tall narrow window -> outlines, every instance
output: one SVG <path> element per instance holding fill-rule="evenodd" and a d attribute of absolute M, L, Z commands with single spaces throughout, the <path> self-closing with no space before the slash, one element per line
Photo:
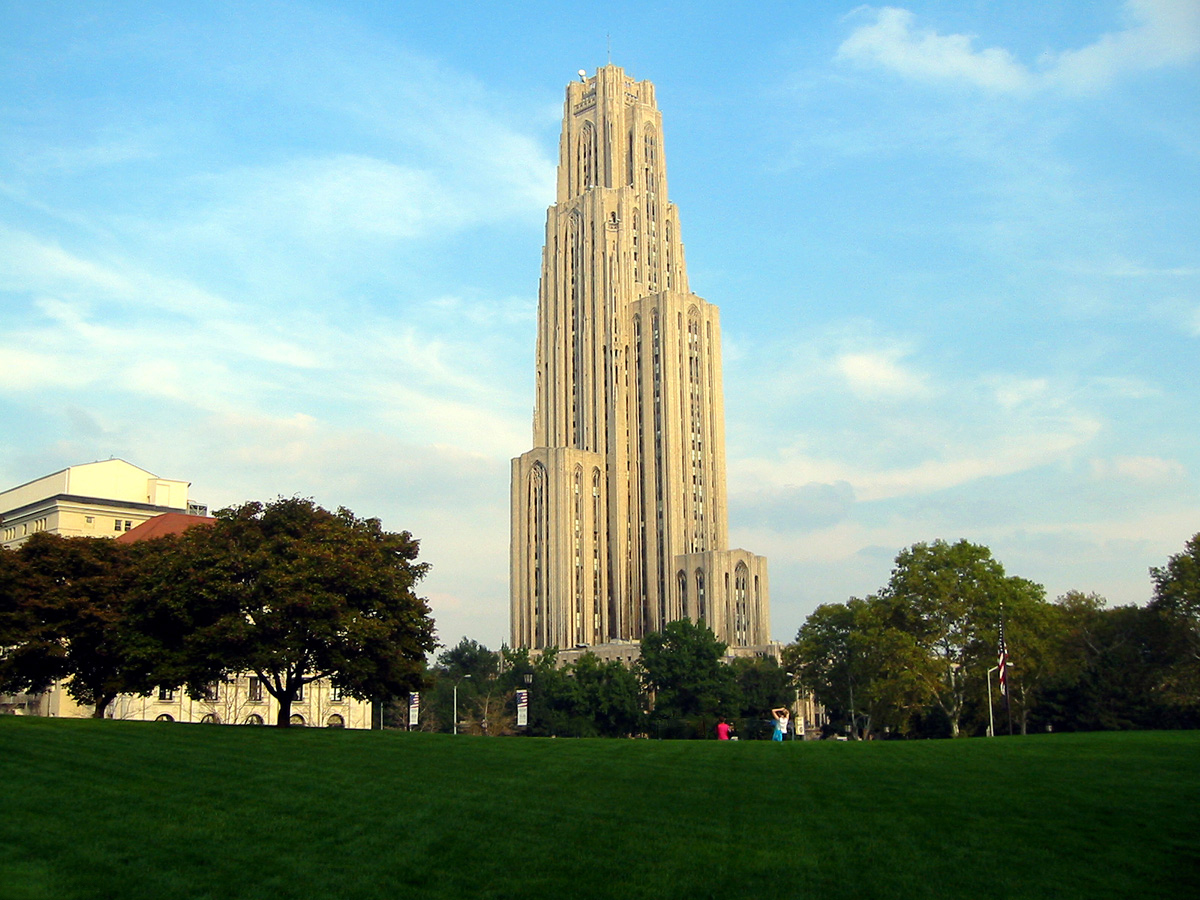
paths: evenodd
<path fill-rule="evenodd" d="M 602 553 L 601 526 L 604 519 L 601 502 L 601 474 L 599 468 L 594 468 L 592 475 L 592 628 L 593 641 L 599 638 L 602 633 L 601 610 L 602 589 L 601 564 Z"/>
<path fill-rule="evenodd" d="M 592 123 L 589 121 L 584 123 L 579 136 L 579 149 L 578 170 L 580 174 L 580 191 L 596 186 L 597 172 L 597 146 L 595 129 Z"/>
<path fill-rule="evenodd" d="M 544 566 L 547 552 L 546 489 L 546 470 L 539 461 L 531 468 L 529 488 L 530 497 L 528 506 L 529 512 L 528 532 L 530 536 L 529 545 L 530 596 L 528 606 L 532 619 L 529 626 L 538 647 L 546 646 L 546 618 L 548 614 L 545 604 Z"/>
<path fill-rule="evenodd" d="M 735 570 L 735 589 L 734 618 L 735 628 L 734 641 L 736 646 L 747 646 L 749 642 L 749 620 L 747 604 L 748 570 L 744 563 L 739 563 Z"/>

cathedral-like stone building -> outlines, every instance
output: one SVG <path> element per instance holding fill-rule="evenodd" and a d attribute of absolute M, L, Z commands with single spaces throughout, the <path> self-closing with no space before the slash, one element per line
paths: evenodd
<path fill-rule="evenodd" d="M 677 208 L 668 201 L 662 122 L 650 81 L 637 82 L 609 64 L 567 86 L 555 201 L 548 211 L 539 293 L 533 449 L 513 461 L 511 489 L 511 622 L 513 647 L 572 648 L 635 640 L 681 617 L 702 621 L 734 649 L 768 644 L 769 638 L 767 559 L 728 545 L 723 394 L 719 310 L 689 290 Z"/>

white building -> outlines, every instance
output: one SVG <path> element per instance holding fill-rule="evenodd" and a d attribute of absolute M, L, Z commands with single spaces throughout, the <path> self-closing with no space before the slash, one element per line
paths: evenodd
<path fill-rule="evenodd" d="M 189 482 L 162 478 L 120 459 L 111 459 L 70 467 L 0 493 L 0 546 L 11 548 L 20 545 L 31 534 L 42 531 L 64 536 L 115 537 L 158 515 L 170 512 L 207 515 L 207 507 L 190 501 L 188 496 Z"/>
<path fill-rule="evenodd" d="M 123 541 L 152 539 L 215 521 L 206 516 L 207 508 L 188 499 L 189 482 L 162 478 L 122 460 L 112 459 L 67 468 L 0 493 L 0 526 L 3 530 L 2 550 L 18 547 L 33 533 L 43 531 L 68 537 L 118 538 Z M 150 696 L 121 695 L 109 706 L 107 717 L 121 719 L 240 724 L 275 724 L 278 705 L 256 677 L 243 672 L 227 683 L 213 685 L 204 700 L 189 699 L 183 691 L 159 689 Z M 302 698 L 292 705 L 292 724 L 358 728 L 371 728 L 371 704 L 344 696 L 325 679 L 305 686 Z M 61 683 L 42 694 L 0 695 L 0 711 L 59 717 L 91 717 L 94 707 L 76 705 Z"/>

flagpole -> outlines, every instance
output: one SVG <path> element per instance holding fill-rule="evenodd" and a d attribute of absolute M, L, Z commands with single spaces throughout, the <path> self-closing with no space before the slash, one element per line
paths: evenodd
<path fill-rule="evenodd" d="M 1005 625 L 1003 601 L 1000 603 L 1000 621 L 998 655 L 998 662 L 1000 690 L 1004 697 L 1008 723 L 1008 732 L 1011 737 L 1013 733 L 1011 703 L 1008 681 L 1008 655 L 1005 637 Z"/>

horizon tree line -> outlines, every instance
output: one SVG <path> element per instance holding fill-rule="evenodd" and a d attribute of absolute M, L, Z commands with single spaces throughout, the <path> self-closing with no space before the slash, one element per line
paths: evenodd
<path fill-rule="evenodd" d="M 417 561 L 419 542 L 407 532 L 391 533 L 343 508 L 331 513 L 306 499 L 282 499 L 221 510 L 215 523 L 139 544 L 37 533 L 17 549 L 0 552 L 0 692 L 39 691 L 59 680 L 77 702 L 93 705 L 98 718 L 118 694 L 147 694 L 164 685 L 201 699 L 211 684 L 252 672 L 279 704 L 278 724 L 287 725 L 292 700 L 310 682 L 326 677 L 349 697 L 384 702 L 383 720 L 408 722 L 401 704 L 411 690 L 423 692 L 421 729 L 496 734 L 514 733 L 516 691 L 530 688 L 528 735 L 705 736 L 719 718 L 737 719 L 752 737 L 767 710 L 789 703 L 802 690 L 827 710 L 833 731 L 851 736 L 956 736 L 986 733 L 1000 711 L 998 731 L 1080 730 L 1200 727 L 1200 533 L 1150 574 L 1154 593 L 1148 605 L 1109 607 L 1101 596 L 1071 591 L 1049 602 L 1041 585 L 1006 573 L 987 547 L 964 541 L 916 543 L 898 554 L 889 581 L 876 594 L 818 606 L 783 651 L 781 665 L 771 658 L 722 661 L 726 648 L 704 624 L 681 619 L 644 638 L 633 668 L 586 653 L 561 666 L 556 651 L 491 650 L 467 638 L 427 663 L 437 646 L 430 609 L 414 589 L 429 567 Z M 1007 694 L 999 694 L 997 653 L 1002 626 L 1009 655 Z"/>

